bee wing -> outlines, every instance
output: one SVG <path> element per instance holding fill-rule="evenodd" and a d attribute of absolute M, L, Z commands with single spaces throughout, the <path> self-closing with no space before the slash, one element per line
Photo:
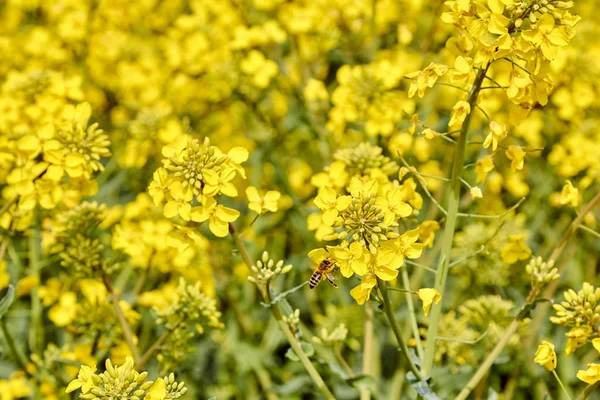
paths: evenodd
<path fill-rule="evenodd" d="M 326 274 L 326 277 L 329 282 L 334 288 L 338 288 L 338 286 L 334 281 L 332 277 L 328 274 Z"/>

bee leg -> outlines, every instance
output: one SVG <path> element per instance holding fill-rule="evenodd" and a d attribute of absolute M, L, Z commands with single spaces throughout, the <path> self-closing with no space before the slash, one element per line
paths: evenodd
<path fill-rule="evenodd" d="M 326 275 L 326 277 L 329 282 L 334 288 L 338 288 L 338 286 L 329 275 Z"/>

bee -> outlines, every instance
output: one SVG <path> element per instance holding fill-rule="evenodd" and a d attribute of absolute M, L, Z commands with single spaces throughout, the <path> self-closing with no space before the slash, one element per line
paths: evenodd
<path fill-rule="evenodd" d="M 330 274 L 335 267 L 335 261 L 329 258 L 324 258 L 321 262 L 317 267 L 317 268 L 312 274 L 309 280 L 309 288 L 314 289 L 322 280 L 327 279 L 333 287 L 337 288 L 338 286 L 333 280 Z"/>

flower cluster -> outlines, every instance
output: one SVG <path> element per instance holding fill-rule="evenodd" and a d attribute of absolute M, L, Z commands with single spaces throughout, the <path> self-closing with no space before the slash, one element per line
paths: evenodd
<path fill-rule="evenodd" d="M 224 326 L 220 321 L 221 313 L 217 308 L 217 303 L 215 299 L 208 296 L 200 290 L 200 281 L 190 286 L 182 277 L 169 303 L 154 307 L 157 315 L 156 323 L 164 326 L 169 334 L 165 341 L 161 345 L 161 353 L 158 358 L 162 364 L 171 367 L 184 360 L 187 355 L 188 343 L 194 337 L 193 333 L 189 332 L 188 327 L 192 326 L 197 334 L 204 333 L 205 327 L 220 328 Z"/>
<path fill-rule="evenodd" d="M 105 363 L 106 371 L 96 375 L 96 367 L 83 365 L 80 369 L 77 378 L 70 382 L 66 390 L 67 394 L 80 389 L 81 393 L 80 398 L 87 399 L 102 399 L 107 400 L 115 398 L 124 398 L 134 400 L 162 400 L 179 398 L 187 392 L 184 382 L 176 383 L 173 374 L 164 378 L 158 378 L 155 382 L 147 381 L 148 372 L 144 371 L 140 373 L 134 369 L 134 363 L 132 358 L 128 357 L 124 364 L 115 367 L 108 358 Z"/>
<path fill-rule="evenodd" d="M 2 228 L 7 230 L 24 229 L 30 221 L 32 210 L 38 205 L 44 209 L 53 209 L 60 205 L 73 206 L 84 196 L 88 196 L 95 193 L 98 188 L 92 178 L 95 173 L 104 169 L 99 160 L 110 155 L 108 136 L 99 129 L 97 123 L 89 124 L 91 113 L 90 103 L 81 103 L 76 106 L 72 104 L 63 104 L 55 106 L 62 111 L 49 118 L 45 124 L 29 129 L 25 128 L 22 134 L 13 137 L 3 136 L 0 140 L 0 158 L 2 162 L 2 170 L 7 172 L 0 175 L 0 184 L 4 185 L 3 194 L 4 199 L 15 199 L 14 203 L 2 217 Z"/>
<path fill-rule="evenodd" d="M 597 304 L 600 297 L 600 288 L 595 288 L 590 284 L 584 281 L 582 289 L 577 292 L 571 289 L 564 292 L 564 301 L 558 304 L 553 305 L 556 314 L 550 318 L 550 321 L 558 325 L 571 327 L 571 330 L 566 334 L 567 338 L 566 353 L 569 354 L 588 343 L 592 339 L 600 336 L 600 304 Z"/>
<path fill-rule="evenodd" d="M 191 221 L 201 223 L 207 221 L 210 229 L 216 236 L 223 237 L 228 235 L 228 224 L 236 220 L 239 215 L 238 211 L 219 204 L 215 197 L 219 194 L 230 197 L 236 197 L 238 192 L 232 181 L 238 174 L 245 178 L 244 171 L 240 164 L 248 159 L 248 152 L 244 148 L 238 147 L 233 148 L 226 154 L 222 153 L 219 148 L 210 145 L 209 139 L 205 138 L 203 142 L 194 139 L 175 145 L 168 146 L 163 149 L 163 166 L 155 171 L 154 178 L 149 187 L 149 192 L 157 207 L 162 206 L 164 217 L 173 218 L 177 217 L 184 221 Z"/>

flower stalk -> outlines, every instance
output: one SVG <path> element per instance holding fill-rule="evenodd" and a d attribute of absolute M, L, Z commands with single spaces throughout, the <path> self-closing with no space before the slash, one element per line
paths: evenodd
<path fill-rule="evenodd" d="M 297 337 L 292 333 L 284 320 L 280 309 L 277 303 L 271 304 L 271 297 L 267 289 L 266 285 L 257 285 L 264 300 L 271 305 L 270 309 L 278 324 L 283 333 L 308 373 L 317 387 L 327 399 L 332 400 L 335 398 L 325 383 L 323 379 L 303 350 Z M 239 235 L 233 225 L 229 223 L 229 231 L 233 239 L 235 244 L 248 268 L 252 271 L 253 262 Z"/>
<path fill-rule="evenodd" d="M 444 298 L 444 294 L 449 268 L 452 247 L 458 215 L 458 211 L 461 192 L 461 181 L 465 157 L 465 153 L 469 128 L 474 108 L 486 74 L 490 64 L 484 68 L 480 69 L 476 77 L 468 97 L 467 101 L 471 107 L 471 111 L 466 117 L 460 130 L 460 135 L 456 144 L 450 184 L 450 196 L 447 209 L 446 222 L 442 240 L 441 252 L 438 267 L 436 273 L 435 288 L 440 294 L 442 299 L 438 304 L 434 304 L 431 311 L 430 324 L 427 334 L 427 338 L 431 338 L 426 342 L 425 354 L 423 362 L 422 372 L 425 377 L 431 374 L 435 352 L 435 339 L 438 335 L 439 322 Z"/>
<path fill-rule="evenodd" d="M 418 380 L 423 380 L 423 375 L 416 366 L 410 356 L 407 345 L 403 338 L 393 310 L 385 282 L 378 279 L 378 283 L 377 288 L 379 295 L 383 301 L 384 312 L 395 336 L 402 354 L 409 368 Z"/>

